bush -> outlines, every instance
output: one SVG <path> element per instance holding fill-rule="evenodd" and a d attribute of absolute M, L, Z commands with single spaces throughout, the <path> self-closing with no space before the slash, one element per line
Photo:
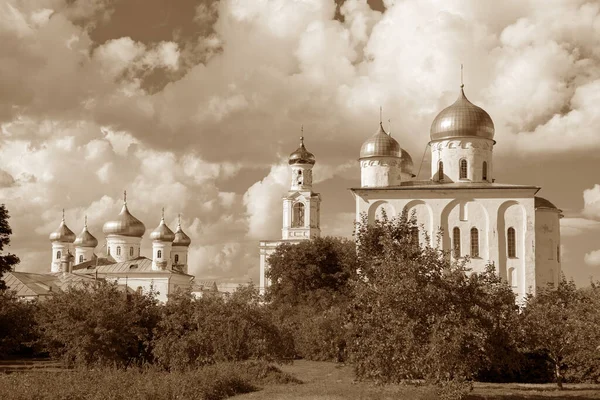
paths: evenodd
<path fill-rule="evenodd" d="M 258 292 L 255 288 L 246 288 L 236 291 L 231 297 L 207 296 L 196 299 L 189 293 L 178 293 L 169 297 L 169 302 L 162 308 L 162 318 L 156 328 L 153 343 L 153 353 L 159 365 L 169 370 L 184 370 L 220 362 L 250 360 L 248 359 L 284 362 L 290 357 L 289 350 L 292 347 L 272 321 L 268 312 L 260 303 Z"/>
<path fill-rule="evenodd" d="M 19 301 L 12 291 L 4 291 L 0 290 L 0 359 L 10 355 L 21 354 L 32 350 L 36 337 L 35 320 L 34 315 L 36 307 L 35 303 L 30 303 Z"/>
<path fill-rule="evenodd" d="M 150 347 L 152 331 L 159 318 L 157 303 L 153 294 L 126 294 L 114 283 L 99 282 L 79 288 L 71 288 L 64 292 L 57 293 L 47 300 L 39 303 L 39 308 L 36 317 L 41 343 L 53 358 L 60 359 L 67 366 L 77 365 L 92 366 L 114 366 L 124 367 L 134 364 L 140 364 L 151 361 L 151 351 Z"/>

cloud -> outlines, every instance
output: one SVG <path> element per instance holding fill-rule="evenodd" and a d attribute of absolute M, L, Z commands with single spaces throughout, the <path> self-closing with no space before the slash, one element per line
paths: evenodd
<path fill-rule="evenodd" d="M 584 190 L 583 194 L 584 200 L 584 205 L 583 214 L 588 217 L 593 219 L 600 220 L 600 184 L 595 184 L 593 188 Z"/>
<path fill-rule="evenodd" d="M 595 231 L 600 231 L 600 221 L 597 221 L 584 218 L 576 217 L 568 217 L 560 219 L 561 232 L 561 236 L 566 237 L 578 236 L 585 233 L 589 233 Z"/>
<path fill-rule="evenodd" d="M 585 263 L 590 266 L 595 267 L 600 266 L 600 250 L 596 250 L 585 254 L 584 259 Z"/>

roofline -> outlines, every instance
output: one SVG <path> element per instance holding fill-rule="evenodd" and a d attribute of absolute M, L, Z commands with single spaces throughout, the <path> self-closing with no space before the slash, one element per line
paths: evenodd
<path fill-rule="evenodd" d="M 429 143 L 430 144 L 433 142 L 437 142 L 445 140 L 458 139 L 462 139 L 466 138 L 473 139 L 473 138 L 478 139 L 490 140 L 493 141 L 494 146 L 497 143 L 495 139 L 485 138 L 486 137 L 472 136 L 463 135 L 459 136 L 453 136 L 444 138 L 436 139 L 431 139 Z"/>
<path fill-rule="evenodd" d="M 477 186 L 451 186 L 451 184 L 443 184 L 441 185 L 396 186 L 380 187 L 368 187 L 348 188 L 351 192 L 360 191 L 393 190 L 446 190 L 450 189 L 467 190 L 488 190 L 490 189 L 495 190 L 516 189 L 520 190 L 525 189 L 536 189 L 536 193 L 542 188 L 531 185 L 517 185 L 509 186 L 511 185 Z"/>

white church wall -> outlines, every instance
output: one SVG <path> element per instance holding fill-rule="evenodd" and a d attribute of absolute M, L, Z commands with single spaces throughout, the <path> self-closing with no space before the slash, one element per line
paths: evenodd
<path fill-rule="evenodd" d="M 141 238 L 135 237 L 116 235 L 110 235 L 106 237 L 107 242 L 108 254 L 114 258 L 118 262 L 127 261 L 136 258 L 140 256 L 140 246 Z"/>
<path fill-rule="evenodd" d="M 556 286 L 559 282 L 561 270 L 560 251 L 560 227 L 559 214 L 558 210 L 541 209 L 535 210 L 535 226 L 536 238 L 535 242 L 536 280 L 538 288 L 545 288 L 549 282 Z"/>
<path fill-rule="evenodd" d="M 52 273 L 59 272 L 61 271 L 61 257 L 69 251 L 71 247 L 69 243 L 63 242 L 52 242 L 52 256 L 51 267 L 50 269 Z"/>
<path fill-rule="evenodd" d="M 429 237 L 429 245 L 434 245 L 436 241 L 435 233 L 432 236 L 433 228 L 433 213 L 430 205 L 421 200 L 413 200 L 407 202 L 403 209 L 407 211 L 409 219 L 413 216 L 413 212 L 419 229 L 419 244 L 424 245 L 427 237 Z"/>
<path fill-rule="evenodd" d="M 493 141 L 488 139 L 470 137 L 465 139 L 455 139 L 443 140 L 431 143 L 432 151 L 432 161 L 431 168 L 432 178 L 435 182 L 439 180 L 439 162 L 443 161 L 444 180 L 448 182 L 457 182 L 461 181 L 478 182 L 483 182 L 483 162 L 487 162 L 487 172 L 485 181 L 492 182 L 493 170 L 492 155 Z M 460 179 L 460 160 L 464 158 L 467 162 L 467 175 L 466 179 Z"/>
<path fill-rule="evenodd" d="M 382 157 L 372 157 L 360 160 L 361 172 L 361 187 L 384 187 L 400 185 L 401 181 L 400 158 Z"/>
<path fill-rule="evenodd" d="M 84 262 L 88 261 L 93 259 L 94 255 L 94 252 L 95 248 L 87 247 L 76 247 L 75 250 L 75 258 L 74 265 Z"/>

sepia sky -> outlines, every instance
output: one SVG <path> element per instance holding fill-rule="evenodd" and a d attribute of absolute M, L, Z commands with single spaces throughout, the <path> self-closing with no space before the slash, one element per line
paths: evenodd
<path fill-rule="evenodd" d="M 48 272 L 51 254 L 48 234 L 58 227 L 64 207 L 68 226 L 78 235 L 87 214 L 90 231 L 103 243 L 102 224 L 120 211 L 123 190 L 127 189 L 129 210 L 149 228 L 142 243 L 142 254 L 150 255 L 149 232 L 158 225 L 162 206 L 171 229 L 176 227 L 177 213 L 182 213 L 183 228 L 191 236 L 190 271 L 199 278 L 258 282 L 258 240 L 281 237 L 281 198 L 288 186 L 287 156 L 297 147 L 302 124 L 307 148 L 316 155 L 315 190 L 322 194 L 322 235 L 352 235 L 355 202 L 347 188 L 359 185 L 358 155 L 361 143 L 377 130 L 380 106 L 394 137 L 412 154 L 418 172 L 429 138 L 429 127 L 436 114 L 456 99 L 460 83 L 460 63 L 464 64 L 466 96 L 489 112 L 496 126 L 495 182 L 538 185 L 543 189 L 538 193 L 562 209 L 563 272 L 581 285 L 600 278 L 600 1 L 566 0 L 420 0 L 416 1 L 248 0 L 195 1 L 187 0 L 6 0 L 0 2 L 0 201 L 8 207 L 14 232 L 9 250 L 21 257 L 20 271 Z M 426 157 L 419 178 L 428 178 L 429 166 Z"/>

